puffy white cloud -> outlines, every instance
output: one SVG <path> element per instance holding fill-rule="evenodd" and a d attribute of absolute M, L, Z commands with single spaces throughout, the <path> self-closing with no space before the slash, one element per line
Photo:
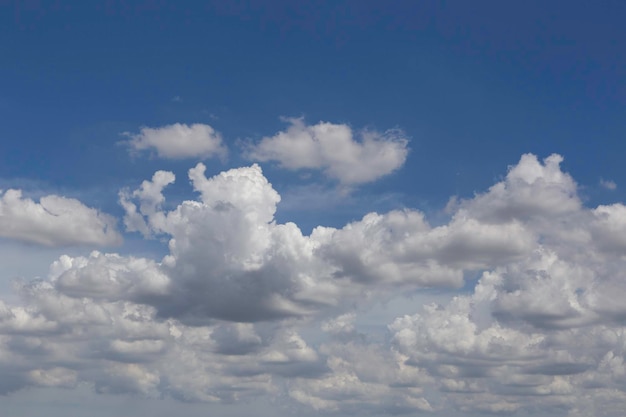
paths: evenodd
<path fill-rule="evenodd" d="M 94 251 L 88 258 L 82 257 L 73 258 L 64 255 L 52 264 L 50 278 L 58 290 L 73 297 L 89 297 L 95 299 L 119 300 L 124 299 L 135 300 L 153 297 L 166 294 L 171 281 L 155 262 L 142 258 L 123 257 L 116 254 L 102 254 Z"/>
<path fill-rule="evenodd" d="M 274 217 L 281 199 L 257 165 L 233 169 L 208 178 L 201 163 L 188 173 L 198 197 L 167 210 L 162 190 L 174 181 L 174 174 L 161 170 L 135 190 L 121 193 L 127 229 L 168 239 L 169 254 L 159 260 L 94 252 L 86 257 L 63 256 L 51 265 L 47 279 L 20 284 L 21 304 L 0 303 L 0 391 L 6 393 L 29 385 L 67 387 L 87 382 L 101 392 L 134 392 L 150 397 L 166 395 L 187 401 L 232 402 L 269 396 L 332 414 L 393 414 L 427 412 L 442 416 L 504 414 L 621 416 L 626 399 L 625 266 L 625 207 L 621 204 L 584 208 L 575 181 L 560 168 L 561 156 L 553 155 L 543 161 L 525 154 L 502 181 L 480 194 L 452 205 L 449 222 L 432 227 L 421 212 L 408 209 L 368 215 L 341 228 L 317 227 L 307 236 L 293 223 L 279 224 Z M 384 330 L 363 322 L 362 315 L 378 302 L 423 291 L 420 301 L 436 290 L 440 303 L 402 303 L 403 308 Z"/>
<path fill-rule="evenodd" d="M 335 272 L 335 276 L 347 276 L 356 281 L 377 283 L 414 284 L 430 287 L 444 286 L 457 287 L 463 285 L 463 270 L 475 270 L 507 262 L 525 255 L 533 248 L 534 236 L 518 222 L 502 224 L 488 224 L 466 217 L 462 211 L 447 225 L 431 228 L 425 221 L 422 213 L 415 211 L 391 211 L 384 215 L 370 213 L 361 220 L 350 224 L 339 230 L 333 231 L 330 238 L 321 250 L 326 258 L 340 268 Z"/>
<path fill-rule="evenodd" d="M 496 317 L 485 314 L 506 291 L 493 277 L 487 275 L 482 278 L 473 295 L 457 297 L 446 306 L 428 305 L 418 314 L 397 319 L 390 327 L 394 334 L 394 344 L 398 350 L 409 357 L 409 364 L 426 370 L 436 381 L 450 404 L 465 412 L 489 412 L 502 413 L 524 410 L 528 412 L 557 408 L 574 410 L 585 404 L 584 395 L 591 388 L 599 395 L 626 388 L 617 364 L 617 373 L 607 369 L 608 358 L 621 357 L 624 351 L 623 327 L 602 325 L 581 327 L 577 324 L 559 329 L 529 327 L 509 321 L 498 321 Z M 527 402 L 528 396 L 533 396 L 533 402 Z M 601 413 L 595 415 L 618 415 Z"/>
<path fill-rule="evenodd" d="M 223 144 L 221 135 L 210 126 L 205 124 L 194 124 L 190 125 L 177 123 L 156 128 L 142 127 L 139 133 L 135 134 L 128 132 L 123 133 L 131 139 L 127 143 L 132 151 L 141 151 L 150 150 L 155 151 L 160 158 L 174 159 L 199 158 L 208 158 L 216 156 L 224 157 L 228 151 Z"/>
<path fill-rule="evenodd" d="M 626 388 L 620 363 L 624 353 L 623 324 L 626 311 L 620 301 L 625 293 L 623 281 L 624 253 L 621 243 L 622 205 L 604 206 L 589 210 L 582 208 L 576 195 L 567 190 L 575 190 L 575 185 L 569 176 L 548 169 L 561 158 L 551 157 L 542 165 L 532 156 L 525 156 L 504 181 L 474 199 L 462 203 L 459 212 L 478 216 L 482 221 L 521 222 L 536 235 L 535 249 L 516 259 L 510 259 L 498 266 L 494 262 L 482 275 L 472 294 L 458 296 L 446 305 L 427 304 L 419 313 L 398 318 L 390 327 L 395 348 L 407 356 L 411 365 L 424 369 L 437 380 L 450 403 L 463 412 L 504 414 L 518 411 L 533 412 L 558 408 L 578 416 L 583 409 L 595 415 L 616 415 L 615 408 L 598 405 L 590 408 L 584 404 L 590 395 L 611 397 L 611 401 L 620 403 Z M 528 198 L 543 195 L 551 189 L 553 201 L 522 203 L 512 203 L 524 195 Z M 524 178 L 523 182 L 513 185 L 515 177 Z M 529 395 L 534 397 L 532 404 L 525 400 Z M 522 172 L 521 176 L 510 174 Z"/>
<path fill-rule="evenodd" d="M 171 236 L 169 243 L 170 253 L 164 260 L 163 269 L 171 278 L 172 288 L 158 306 L 161 314 L 178 317 L 190 321 L 217 318 L 236 321 L 256 321 L 282 317 L 308 315 L 323 305 L 336 304 L 338 293 L 325 264 L 313 254 L 320 243 L 313 237 L 305 237 L 294 223 L 278 225 L 272 221 L 280 198 L 264 176 L 257 165 L 228 171 L 209 179 L 204 176 L 205 166 L 199 164 L 188 172 L 194 187 L 201 195 L 201 201 L 186 201 L 170 212 L 155 211 L 151 193 L 141 191 L 135 194 L 140 201 L 139 212 L 145 219 L 145 224 L 155 233 L 164 233 Z M 160 187 L 153 182 L 143 184 L 142 190 L 153 190 L 160 195 Z"/>
<path fill-rule="evenodd" d="M 165 187 L 175 181 L 175 175 L 167 171 L 157 171 L 153 176 L 151 181 L 143 181 L 140 188 L 131 193 L 127 190 L 123 190 L 119 192 L 120 202 L 125 211 L 124 223 L 128 231 L 136 231 L 141 233 L 147 237 L 151 235 L 151 229 L 144 219 L 144 215 L 154 217 L 165 200 L 162 191 Z M 139 208 L 130 200 L 137 197 L 142 203 Z"/>
<path fill-rule="evenodd" d="M 161 270 L 172 280 L 167 296 L 155 303 L 162 315 L 174 316 L 189 322 L 216 318 L 237 321 L 257 321 L 293 316 L 308 316 L 330 306 L 337 306 L 340 299 L 356 298 L 371 284 L 381 289 L 404 285 L 419 287 L 460 287 L 463 283 L 464 271 L 502 264 L 521 257 L 532 249 L 534 236 L 517 221 L 503 224 L 488 224 L 469 218 L 460 212 L 449 225 L 431 228 L 418 211 L 395 211 L 382 215 L 373 213 L 340 229 L 317 227 L 310 236 L 304 236 L 295 223 L 275 224 L 274 217 L 280 197 L 263 175 L 259 165 L 225 171 L 211 178 L 206 178 L 204 165 L 199 164 L 188 172 L 194 188 L 200 195 L 200 201 L 185 201 L 172 211 L 164 212 L 160 208 L 163 187 L 174 180 L 173 174 L 159 171 L 151 181 L 145 181 L 137 191 L 123 193 L 121 201 L 127 212 L 125 222 L 129 230 L 169 235 L 170 254 L 164 258 Z"/>
<path fill-rule="evenodd" d="M 287 130 L 270 137 L 263 138 L 258 144 L 252 145 L 246 150 L 248 158 L 258 161 L 277 161 L 281 167 L 291 170 L 312 169 L 321 169 L 325 175 L 345 185 L 354 185 L 370 182 L 389 174 L 402 166 L 408 154 L 408 141 L 399 130 L 382 133 L 362 131 L 360 140 L 355 140 L 353 131 L 348 125 L 323 122 L 307 127 L 302 119 L 286 119 L 290 124 Z"/>
<path fill-rule="evenodd" d="M 504 180 L 491 187 L 486 193 L 478 195 L 472 199 L 464 202 L 463 206 L 468 210 L 471 215 L 479 219 L 490 222 L 504 222 L 512 219 L 527 220 L 538 219 L 543 220 L 551 219 L 571 213 L 580 209 L 581 203 L 577 193 L 577 185 L 570 175 L 561 171 L 560 164 L 564 159 L 559 155 L 554 154 L 545 159 L 543 164 L 533 154 L 524 154 L 518 164 L 509 168 L 509 172 Z"/>
<path fill-rule="evenodd" d="M 116 229 L 116 220 L 112 217 L 97 210 L 86 206 L 78 200 L 55 195 L 48 195 L 40 198 L 39 202 L 23 197 L 21 190 L 10 189 L 0 193 L 0 236 L 25 242 L 49 246 L 91 245 L 104 246 L 118 245 L 123 239 Z"/>
<path fill-rule="evenodd" d="M 602 249 L 619 253 L 624 253 L 626 250 L 626 206 L 618 203 L 607 206 L 601 205 L 592 211 L 593 215 L 591 230 L 592 238 Z"/>

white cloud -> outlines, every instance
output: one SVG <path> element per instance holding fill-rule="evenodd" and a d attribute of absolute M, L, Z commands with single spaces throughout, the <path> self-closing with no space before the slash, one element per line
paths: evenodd
<path fill-rule="evenodd" d="M 533 154 L 524 154 L 518 164 L 509 168 L 509 172 L 504 180 L 491 187 L 487 192 L 467 201 L 463 205 L 470 213 L 474 217 L 491 223 L 508 221 L 512 219 L 529 220 L 536 218 L 543 220 L 551 219 L 578 211 L 581 205 L 577 192 L 577 185 L 570 175 L 561 171 L 560 164 L 563 159 L 560 155 L 554 154 L 545 159 L 543 164 Z"/>
<path fill-rule="evenodd" d="M 114 254 L 102 254 L 94 251 L 89 257 L 78 257 L 74 258 L 64 255 L 51 265 L 49 278 L 61 292 L 76 298 L 87 297 L 98 299 L 121 300 L 121 299 L 136 300 L 162 295 L 166 293 L 170 282 L 169 278 L 163 273 L 155 262 L 142 258 L 124 257 Z"/>
<path fill-rule="evenodd" d="M 170 235 L 170 254 L 164 259 L 163 269 L 172 279 L 171 296 L 163 300 L 159 307 L 162 314 L 172 315 L 188 321 L 204 321 L 216 318 L 238 321 L 255 321 L 281 317 L 307 315 L 324 305 L 337 303 L 338 291 L 325 264 L 314 256 L 314 252 L 319 245 L 315 237 L 305 237 L 294 223 L 278 225 L 272 220 L 280 197 L 256 165 L 246 168 L 233 169 L 208 179 L 204 176 L 205 165 L 199 164 L 188 172 L 193 186 L 201 195 L 201 201 L 186 201 L 170 212 L 156 210 L 155 202 L 160 200 L 162 186 L 174 179 L 170 173 L 157 173 L 151 182 L 144 182 L 141 189 L 134 193 L 139 205 L 139 212 L 131 201 L 124 202 L 125 207 L 132 207 L 126 218 L 127 225 L 144 224 L 153 233 Z M 136 216 L 140 213 L 143 223 Z"/>
<path fill-rule="evenodd" d="M 462 211 L 447 225 L 431 228 L 425 221 L 422 213 L 415 211 L 393 211 L 383 215 L 371 212 L 361 220 L 350 224 L 339 230 L 333 231 L 326 244 L 320 249 L 327 260 L 338 267 L 335 276 L 347 276 L 358 282 L 401 284 L 417 284 L 428 287 L 460 287 L 463 283 L 463 270 L 475 270 L 504 263 L 522 256 L 533 248 L 534 236 L 518 222 L 496 225 L 483 223 L 466 217 Z"/>
<path fill-rule="evenodd" d="M 18 303 L 0 302 L 0 388 L 3 393 L 27 386 L 70 387 L 87 382 L 100 393 L 134 392 L 148 397 L 169 396 L 187 401 L 234 402 L 269 396 L 332 414 L 392 414 L 428 412 L 438 415 L 523 414 L 619 417 L 626 400 L 625 270 L 625 207 L 621 204 L 588 208 L 583 206 L 574 179 L 560 169 L 558 154 L 541 161 L 533 155 L 524 155 L 501 182 L 471 199 L 458 201 L 447 224 L 431 226 L 422 212 L 411 210 L 371 213 L 341 228 L 318 227 L 307 237 L 294 223 L 278 224 L 274 218 L 280 199 L 258 165 L 233 169 L 208 178 L 202 163 L 189 170 L 189 177 L 199 196 L 167 211 L 162 189 L 174 181 L 173 173 L 159 171 L 135 191 L 122 193 L 127 229 L 168 238 L 169 252 L 162 260 L 95 252 L 85 257 L 62 256 L 51 267 L 47 279 L 21 283 Z M 374 303 L 436 287 L 451 293 L 439 303 L 406 302 L 384 330 L 377 333 L 359 321 Z M 466 278 L 479 278 L 473 289 L 451 292 L 468 283 Z M 418 300 L 429 299 L 430 290 L 421 293 Z"/>
<path fill-rule="evenodd" d="M 281 167 L 291 170 L 312 169 L 321 169 L 327 177 L 337 180 L 344 185 L 355 185 L 374 181 L 400 168 L 405 162 L 408 152 L 408 141 L 400 131 L 390 131 L 383 134 L 375 132 L 362 132 L 360 140 L 355 140 L 353 130 L 347 125 L 322 122 L 309 126 L 305 125 L 302 119 L 286 119 L 290 124 L 287 130 L 270 137 L 263 138 L 258 144 L 250 146 L 246 153 L 249 159 L 259 161 L 277 161 Z"/>
<path fill-rule="evenodd" d="M 173 173 L 165 171 L 157 171 L 153 176 L 151 181 L 143 181 L 140 188 L 131 193 L 127 190 L 122 190 L 119 194 L 120 202 L 126 213 L 124 217 L 124 223 L 128 231 L 136 231 L 141 233 L 146 237 L 150 236 L 152 232 L 144 220 L 144 216 L 154 216 L 160 208 L 165 199 L 162 192 L 165 187 L 175 181 L 175 177 Z M 139 208 L 130 200 L 137 197 L 142 203 Z"/>
<path fill-rule="evenodd" d="M 39 202 L 23 197 L 21 190 L 9 189 L 4 192 L 0 191 L 0 236 L 21 241 L 48 246 L 88 245 L 109 246 L 121 243 L 122 238 L 116 229 L 116 222 L 114 218 L 95 209 L 86 206 L 76 199 L 67 198 L 55 195 L 49 195 L 40 198 Z"/>
<path fill-rule="evenodd" d="M 160 313 L 190 322 L 217 318 L 236 321 L 257 321 L 293 316 L 309 316 L 348 297 L 355 297 L 369 284 L 392 291 L 396 286 L 441 287 L 462 286 L 464 270 L 473 270 L 504 263 L 522 257 L 532 249 L 534 236 L 516 221 L 504 224 L 487 224 L 458 215 L 449 225 L 433 228 L 427 224 L 422 213 L 415 211 L 395 211 L 382 215 L 371 213 L 341 229 L 317 227 L 310 236 L 305 236 L 294 223 L 275 224 L 274 217 L 280 198 L 257 165 L 230 170 L 206 179 L 204 165 L 199 164 L 188 172 L 194 188 L 200 195 L 200 201 L 185 201 L 169 213 L 158 209 L 163 200 L 162 188 L 175 180 L 172 173 L 158 171 L 151 181 L 144 181 L 140 189 L 122 196 L 122 204 L 127 210 L 125 222 L 129 230 L 170 235 L 170 254 L 164 259 L 162 269 L 172 280 L 171 295 L 157 305 Z"/>
<path fill-rule="evenodd" d="M 613 190 L 617 189 L 617 185 L 614 181 L 601 179 L 600 181 L 600 185 L 604 188 L 609 190 Z"/>
<path fill-rule="evenodd" d="M 123 133 L 131 139 L 127 143 L 132 151 L 141 151 L 150 150 L 155 151 L 160 158 L 174 159 L 225 157 L 227 150 L 223 144 L 221 135 L 210 126 L 205 124 L 195 124 L 189 125 L 177 123 L 157 128 L 142 127 L 139 133 L 135 134 L 128 132 Z"/>

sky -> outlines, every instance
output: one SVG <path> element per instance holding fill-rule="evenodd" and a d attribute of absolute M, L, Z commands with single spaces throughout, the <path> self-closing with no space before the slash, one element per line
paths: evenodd
<path fill-rule="evenodd" d="M 155 416 L 373 416 L 420 415 L 447 417 L 495 415 L 621 417 L 626 406 L 626 164 L 622 163 L 626 148 L 626 3 L 619 1 L 347 1 L 0 0 L 0 408 L 7 417 L 148 415 Z"/>

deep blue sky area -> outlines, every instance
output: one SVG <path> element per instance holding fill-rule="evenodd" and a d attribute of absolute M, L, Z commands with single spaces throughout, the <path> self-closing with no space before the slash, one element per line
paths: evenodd
<path fill-rule="evenodd" d="M 439 204 L 453 194 L 467 195 L 485 189 L 526 151 L 544 157 L 555 151 L 565 156 L 565 165 L 585 185 L 596 186 L 600 176 L 610 179 L 625 177 L 626 167 L 620 163 L 624 148 L 626 85 L 623 23 L 626 17 L 626 4 L 619 1 L 481 2 L 345 1 L 322 2 L 304 1 L 184 1 L 5 1 L 0 2 L 0 107 L 3 114 L 0 175 L 5 178 L 36 178 L 82 188 L 123 179 L 144 177 L 151 170 L 126 158 L 124 147 L 112 146 L 121 139 L 120 132 L 177 122 L 204 122 L 216 127 L 232 145 L 237 139 L 258 139 L 284 128 L 279 116 L 304 116 L 308 122 L 328 121 L 384 130 L 399 126 L 411 139 L 411 153 L 403 177 L 389 177 L 372 186 L 373 191 L 389 188 L 418 198 L 410 204 Z M 235 152 L 229 162 L 237 164 Z"/>

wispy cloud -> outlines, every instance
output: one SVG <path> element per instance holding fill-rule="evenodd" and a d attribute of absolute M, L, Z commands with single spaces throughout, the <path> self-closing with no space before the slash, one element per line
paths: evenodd
<path fill-rule="evenodd" d="M 600 185 L 604 188 L 608 190 L 613 190 L 617 189 L 617 185 L 614 181 L 610 180 L 601 179 L 600 181 Z"/>

